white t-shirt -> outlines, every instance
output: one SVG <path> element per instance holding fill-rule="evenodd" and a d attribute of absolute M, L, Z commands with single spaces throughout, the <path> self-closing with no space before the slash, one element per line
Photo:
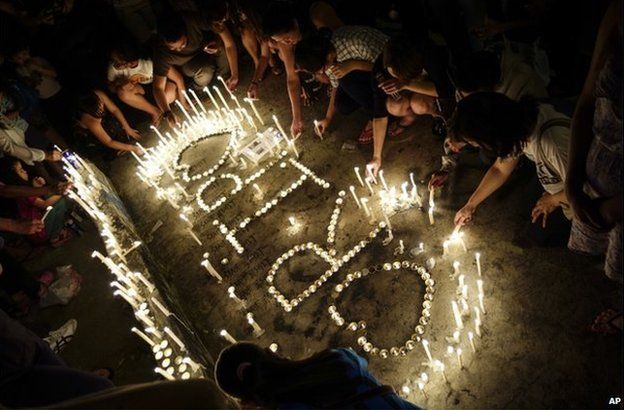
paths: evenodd
<path fill-rule="evenodd" d="M 568 117 L 558 112 L 550 105 L 544 104 L 540 104 L 538 117 L 536 127 L 526 145 L 523 149 L 523 153 L 532 161 L 535 162 L 538 178 L 545 191 L 550 194 L 554 194 L 558 193 L 564 189 L 568 160 L 568 150 L 570 138 L 570 127 L 563 125 L 554 125 L 547 128 L 541 133 L 546 122 L 553 119 L 566 119 L 569 121 Z"/>
<path fill-rule="evenodd" d="M 111 82 L 120 77 L 124 77 L 136 81 L 141 84 L 148 84 L 153 82 L 153 64 L 151 59 L 139 59 L 136 67 L 119 69 L 115 68 L 112 63 L 109 65 L 107 77 L 108 81 Z"/>
<path fill-rule="evenodd" d="M 517 101 L 524 96 L 528 96 L 536 98 L 543 98 L 548 97 L 548 92 L 546 86 L 541 78 L 533 68 L 524 61 L 521 56 L 506 49 L 502 54 L 501 65 L 501 84 L 497 87 L 496 91 L 504 94 L 511 99 Z"/>
<path fill-rule="evenodd" d="M 45 59 L 38 57 L 32 57 L 29 63 L 23 66 L 19 66 L 16 71 L 19 75 L 28 79 L 33 83 L 41 99 L 47 99 L 54 96 L 61 90 L 61 86 L 57 79 L 49 76 L 43 75 L 36 71 L 30 63 L 34 63 L 44 67 L 51 67 L 50 63 Z"/>

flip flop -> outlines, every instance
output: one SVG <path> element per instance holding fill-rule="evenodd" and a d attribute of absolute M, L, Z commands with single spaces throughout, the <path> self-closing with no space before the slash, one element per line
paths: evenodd
<path fill-rule="evenodd" d="M 615 325 L 615 321 L 620 318 L 622 318 L 622 313 L 617 312 L 612 309 L 607 309 L 599 314 L 594 320 L 594 321 L 590 327 L 590 330 L 594 333 L 606 335 L 612 335 L 617 334 L 622 332 L 622 328 Z"/>

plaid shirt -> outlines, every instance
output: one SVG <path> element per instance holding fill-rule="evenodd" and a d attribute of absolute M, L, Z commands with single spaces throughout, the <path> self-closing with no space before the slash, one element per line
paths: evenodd
<path fill-rule="evenodd" d="M 379 30 L 370 27 L 362 26 L 343 26 L 334 31 L 331 38 L 331 42 L 336 52 L 336 62 L 340 63 L 349 60 L 355 60 L 366 61 L 372 63 L 380 56 L 384 49 L 385 45 L 389 38 Z M 338 87 L 338 80 L 328 69 L 326 72 L 333 87 Z"/>

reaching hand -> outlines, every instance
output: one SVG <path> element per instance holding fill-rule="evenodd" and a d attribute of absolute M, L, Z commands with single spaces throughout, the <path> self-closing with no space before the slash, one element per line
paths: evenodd
<path fill-rule="evenodd" d="M 125 131 L 128 137 L 130 137 L 135 140 L 137 140 L 137 141 L 141 139 L 141 136 L 138 130 L 130 128 L 129 128 L 125 130 Z"/>
<path fill-rule="evenodd" d="M 293 138 L 298 138 L 298 136 L 302 133 L 303 129 L 303 124 L 301 120 L 294 120 L 294 118 L 290 128 L 291 136 Z"/>
<path fill-rule="evenodd" d="M 61 152 L 57 150 L 52 150 L 54 151 L 50 151 L 45 154 L 45 160 L 53 162 L 57 162 L 61 160 L 62 156 Z"/>
<path fill-rule="evenodd" d="M 46 182 L 44 178 L 40 177 L 35 177 L 32 182 L 33 187 L 38 188 L 42 187 L 46 185 Z"/>
<path fill-rule="evenodd" d="M 22 220 L 14 222 L 14 228 L 13 232 L 20 234 L 27 235 L 35 234 L 43 230 L 45 226 L 41 220 L 37 219 L 35 220 Z"/>
<path fill-rule="evenodd" d="M 433 173 L 428 184 L 428 189 L 430 190 L 439 188 L 443 187 L 448 180 L 449 178 L 449 172 L 440 170 Z"/>
<path fill-rule="evenodd" d="M 454 220 L 455 225 L 459 225 L 462 226 L 466 224 L 472 220 L 476 207 L 471 205 L 467 204 L 456 213 Z"/>
<path fill-rule="evenodd" d="M 173 128 L 179 125 L 179 120 L 175 114 L 171 111 L 166 111 L 168 112 L 163 113 L 163 115 L 167 121 L 170 127 Z"/>
<path fill-rule="evenodd" d="M 142 156 L 146 153 L 138 146 L 132 146 L 132 152 L 139 156 Z"/>
<path fill-rule="evenodd" d="M 373 158 L 367 165 L 366 170 L 367 170 L 366 177 L 367 177 L 372 174 L 375 178 L 376 178 L 381 167 L 382 162 L 380 157 L 374 157 Z"/>
<path fill-rule="evenodd" d="M 340 79 L 347 75 L 352 71 L 354 70 L 354 66 L 351 62 L 347 61 L 347 62 L 338 63 L 331 66 L 329 69 L 334 76 L 338 79 Z"/>
<path fill-rule="evenodd" d="M 390 79 L 379 84 L 379 88 L 381 88 L 386 94 L 390 95 L 395 94 L 401 91 L 405 85 L 403 82 L 397 79 Z"/>
<path fill-rule="evenodd" d="M 315 130 L 315 134 L 321 138 L 330 124 L 331 120 L 326 117 L 321 120 L 316 122 Z"/>
<path fill-rule="evenodd" d="M 55 186 L 51 187 L 52 189 L 52 194 L 59 195 L 66 195 L 71 188 L 73 188 L 73 184 L 70 182 L 60 182 Z"/>
<path fill-rule="evenodd" d="M 538 200 L 531 213 L 532 223 L 536 223 L 539 219 L 541 215 L 542 218 L 542 227 L 545 228 L 549 214 L 551 213 L 560 205 L 553 195 L 545 192 L 539 200 Z"/>
<path fill-rule="evenodd" d="M 226 81 L 227 86 L 230 91 L 234 91 L 237 87 L 239 82 L 239 80 L 238 76 L 230 76 Z"/>
<path fill-rule="evenodd" d="M 249 85 L 247 92 L 247 97 L 254 100 L 259 98 L 259 88 L 257 83 L 253 82 Z"/>

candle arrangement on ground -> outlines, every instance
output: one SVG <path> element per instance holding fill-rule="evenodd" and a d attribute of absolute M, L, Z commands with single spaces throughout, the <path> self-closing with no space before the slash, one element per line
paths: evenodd
<path fill-rule="evenodd" d="M 478 348 L 486 307 L 481 253 L 471 254 L 464 233 L 456 230 L 444 241 L 429 234 L 443 216 L 435 203 L 435 193 L 430 190 L 427 202 L 420 195 L 426 191 L 416 181 L 413 173 L 407 174 L 399 184 L 392 184 L 382 169 L 376 177 L 368 170 L 355 167 L 351 185 L 341 186 L 331 182 L 305 163 L 305 151 L 285 132 L 275 115 L 267 127 L 252 100 L 244 100 L 250 109 L 244 109 L 233 93 L 205 88 L 211 110 L 191 91 L 187 92 L 185 104 L 177 103 L 185 121 L 167 133 L 154 129 L 156 144 L 145 149 L 145 156 L 137 158 L 136 175 L 155 195 L 157 204 L 169 204 L 159 211 L 167 230 L 150 245 L 165 260 L 174 257 L 165 240 L 186 241 L 183 258 L 170 259 L 174 265 L 184 264 L 198 268 L 207 279 L 205 288 L 185 288 L 189 295 L 204 291 L 211 302 L 207 312 L 219 305 L 220 318 L 202 328 L 211 342 L 232 343 L 241 339 L 258 338 L 263 344 L 276 346 L 277 326 L 301 328 L 305 318 L 318 322 L 319 313 L 307 304 L 323 304 L 334 324 L 346 330 L 343 341 L 371 355 L 371 360 L 401 358 L 410 362 L 406 382 L 397 389 L 407 395 L 422 394 L 425 400 L 432 383 L 447 383 L 453 372 L 467 368 Z M 114 292 L 131 305 L 143 330 L 132 330 L 153 347 L 158 365 L 157 372 L 166 378 L 199 377 L 203 372 L 189 356 L 189 343 L 173 331 L 172 313 L 160 297 L 147 271 L 135 267 L 133 256 L 139 240 L 111 218 L 105 203 L 98 199 L 100 186 L 85 162 L 67 159 L 66 169 L 76 188 L 72 194 L 102 228 L 109 256 L 95 254 L 115 276 Z M 401 342 L 402 329 L 385 336 L 375 333 L 374 318 L 368 319 L 353 312 L 357 304 L 342 305 L 346 293 L 368 281 L 372 284 L 387 277 L 402 283 L 403 276 L 416 277 L 413 292 L 422 292 L 422 298 L 414 297 L 409 310 L 419 314 Z M 293 289 L 297 261 L 305 263 L 304 273 L 295 282 L 304 284 L 304 290 Z M 444 321 L 449 334 L 431 334 L 436 319 Z M 264 245 L 254 238 L 254 231 L 262 229 L 272 241 Z M 266 288 L 263 298 L 249 295 L 251 286 Z M 210 152 L 212 158 L 189 161 L 195 152 Z M 390 260 L 370 256 L 385 252 L 396 256 Z M 301 342 L 316 331 L 302 329 Z M 335 330 L 331 323 L 323 332 Z"/>

